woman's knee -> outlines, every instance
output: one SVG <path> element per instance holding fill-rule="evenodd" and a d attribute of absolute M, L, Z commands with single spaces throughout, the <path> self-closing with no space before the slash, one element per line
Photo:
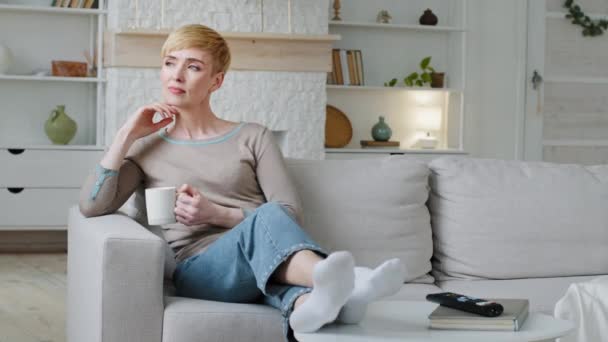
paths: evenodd
<path fill-rule="evenodd" d="M 267 202 L 262 205 L 256 209 L 256 211 L 267 214 L 276 214 L 289 216 L 291 219 L 292 217 L 285 207 L 281 204 L 277 202 Z"/>

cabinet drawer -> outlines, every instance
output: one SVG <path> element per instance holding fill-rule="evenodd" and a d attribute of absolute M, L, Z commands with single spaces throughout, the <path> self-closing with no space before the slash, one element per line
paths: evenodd
<path fill-rule="evenodd" d="M 98 150 L 64 150 L 8 149 L 0 149 L 0 187 L 74 187 L 81 187 L 87 175 L 94 170 L 95 166 L 102 158 L 104 151 Z"/>
<path fill-rule="evenodd" d="M 67 226 L 68 209 L 78 204 L 79 195 L 80 189 L 74 188 L 63 189 L 17 188 L 0 188 L 0 226 Z"/>

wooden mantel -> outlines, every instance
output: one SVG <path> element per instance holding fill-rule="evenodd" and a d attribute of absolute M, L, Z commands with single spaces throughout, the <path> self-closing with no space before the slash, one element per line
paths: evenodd
<path fill-rule="evenodd" d="M 220 32 L 227 42 L 231 50 L 232 60 L 230 69 L 235 70 L 293 71 L 318 72 L 330 72 L 332 68 L 331 52 L 334 41 L 341 39 L 339 35 L 312 35 L 269 33 L 254 33 Z M 170 31 L 144 30 L 133 30 L 131 31 L 110 31 L 105 33 L 104 40 L 104 66 L 109 67 L 161 67 L 160 53 L 162 46 Z"/>

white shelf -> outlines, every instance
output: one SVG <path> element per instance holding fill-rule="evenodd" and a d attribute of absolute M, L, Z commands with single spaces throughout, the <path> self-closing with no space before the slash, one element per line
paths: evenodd
<path fill-rule="evenodd" d="M 105 146 L 93 145 L 36 145 L 18 144 L 13 145 L 0 145 L 0 149 L 14 149 L 37 150 L 99 150 L 103 151 L 105 148 Z"/>
<path fill-rule="evenodd" d="M 0 231 L 67 231 L 67 227 L 65 226 L 0 226 Z"/>
<path fill-rule="evenodd" d="M 464 155 L 468 153 L 460 150 L 452 149 L 410 149 L 388 148 L 325 148 L 325 153 L 391 153 L 414 154 L 451 154 Z"/>
<path fill-rule="evenodd" d="M 562 11 L 548 11 L 550 12 L 546 12 L 546 18 L 557 19 L 563 19 L 572 20 L 564 17 L 564 16 L 570 12 Z M 608 14 L 594 13 L 586 13 L 586 15 L 590 17 L 592 20 L 603 19 L 608 19 Z"/>
<path fill-rule="evenodd" d="M 101 83 L 105 82 L 105 79 L 98 78 L 94 77 L 67 77 L 45 76 L 40 76 L 18 75 L 8 75 L 2 74 L 0 76 L 0 80 L 11 80 L 34 81 L 50 81 L 73 82 L 86 82 Z"/>
<path fill-rule="evenodd" d="M 584 140 L 570 139 L 568 140 L 543 140 L 542 145 L 548 147 L 553 146 L 558 147 L 556 146 L 567 147 L 608 147 L 608 140 L 601 139 L 589 140 Z"/>
<path fill-rule="evenodd" d="M 395 87 L 373 86 L 355 86 L 339 85 L 327 84 L 325 88 L 334 90 L 371 91 L 423 91 L 442 92 L 459 93 L 463 91 L 461 89 L 453 88 L 437 88 L 415 87 Z"/>
<path fill-rule="evenodd" d="M 104 14 L 108 12 L 106 10 L 94 9 L 68 8 L 55 7 L 47 6 L 34 6 L 12 5 L 0 4 L 0 11 L 9 11 L 32 12 L 62 14 L 87 15 L 95 15 Z"/>
<path fill-rule="evenodd" d="M 466 15 L 467 0 L 439 1 L 432 10 L 441 14 L 439 26 L 418 25 L 418 9 L 413 11 L 408 1 L 390 0 L 391 12 L 409 13 L 406 20 L 394 21 L 390 24 L 377 23 L 374 19 L 378 9 L 370 0 L 349 0 L 353 9 L 343 12 L 343 21 L 328 20 L 329 33 L 341 35 L 341 40 L 333 44 L 333 49 L 361 51 L 365 85 L 326 84 L 327 103 L 338 108 L 348 116 L 353 128 L 353 141 L 368 139 L 370 129 L 375 121 L 369 114 L 382 115 L 391 126 L 395 139 L 403 142 L 401 148 L 360 148 L 358 143 L 350 144 L 345 148 L 325 150 L 335 158 L 357 157 L 365 158 L 391 154 L 417 154 L 429 156 L 436 156 L 447 153 L 462 153 L 463 148 L 464 112 L 466 85 L 466 54 L 468 27 Z M 441 146 L 448 146 L 454 150 L 432 150 L 421 149 L 413 143 L 420 133 L 417 129 L 422 111 L 418 107 L 427 107 L 435 113 L 441 110 L 441 128 L 435 132 Z M 445 72 L 444 88 L 412 87 L 406 86 L 401 80 L 412 72 L 420 72 L 420 61 L 427 56 L 432 56 L 431 66 L 438 71 Z M 342 74 L 350 72 L 348 62 L 341 57 Z M 395 77 L 401 81 L 393 87 L 383 86 L 387 81 Z"/>
<path fill-rule="evenodd" d="M 546 83 L 579 83 L 600 84 L 608 84 L 608 77 L 561 77 L 546 77 L 545 80 Z"/>
<path fill-rule="evenodd" d="M 463 32 L 466 30 L 460 27 L 442 26 L 413 25 L 395 24 L 385 24 L 369 22 L 361 22 L 339 21 L 329 21 L 329 26 L 342 27 L 356 27 L 360 28 L 383 29 L 408 30 L 422 31 L 435 32 Z"/>

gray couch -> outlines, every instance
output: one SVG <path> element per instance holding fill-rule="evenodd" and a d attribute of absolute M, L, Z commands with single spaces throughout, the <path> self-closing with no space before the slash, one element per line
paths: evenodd
<path fill-rule="evenodd" d="M 449 157 L 437 159 L 429 163 L 402 156 L 392 156 L 384 159 L 307 161 L 288 159 L 288 165 L 303 201 L 305 229 L 322 245 L 331 251 L 345 249 L 352 252 L 358 265 L 374 267 L 387 258 L 400 257 L 408 267 L 408 279 L 393 300 L 423 300 L 427 293 L 442 291 L 454 291 L 480 297 L 530 298 L 531 310 L 552 313 L 554 305 L 571 283 L 585 281 L 608 272 L 608 168 Z M 262 305 L 223 303 L 175 297 L 170 279 L 174 265 L 172 253 L 155 228 L 144 226 L 140 189 L 118 213 L 101 217 L 85 218 L 76 206 L 69 211 L 68 251 L 67 338 L 69 342 L 96 341 L 108 342 L 249 341 L 282 341 L 281 320 L 278 310 Z"/>

